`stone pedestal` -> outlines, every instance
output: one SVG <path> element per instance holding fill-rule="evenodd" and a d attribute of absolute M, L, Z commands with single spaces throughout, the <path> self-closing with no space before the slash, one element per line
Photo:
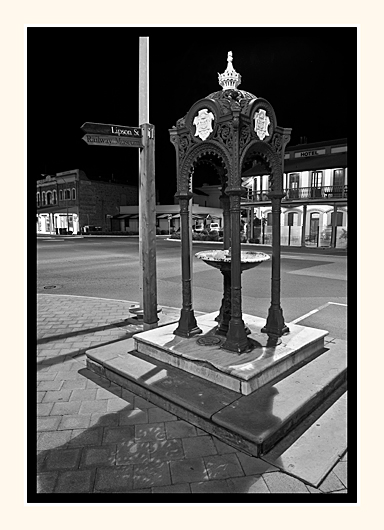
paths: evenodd
<path fill-rule="evenodd" d="M 271 344 L 267 336 L 261 332 L 264 322 L 261 318 L 248 315 L 243 315 L 250 332 L 248 338 L 253 350 L 236 357 L 232 352 L 223 349 L 225 339 L 216 334 L 217 329 L 216 312 L 197 317 L 198 328 L 202 330 L 202 335 L 190 338 L 176 337 L 174 333 L 175 323 L 160 328 L 144 332 L 134 336 L 135 350 L 148 356 L 191 373 L 216 384 L 244 395 L 248 395 L 268 383 L 283 378 L 286 372 L 291 370 L 295 366 L 308 361 L 321 352 L 324 346 L 324 338 L 329 332 L 292 324 L 290 334 L 279 339 L 277 343 Z"/>

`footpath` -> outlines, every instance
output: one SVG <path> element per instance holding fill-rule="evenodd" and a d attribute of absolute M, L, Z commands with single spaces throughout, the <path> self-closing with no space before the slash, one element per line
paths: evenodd
<path fill-rule="evenodd" d="M 262 494 L 287 493 L 324 494 L 347 493 L 347 454 L 343 455 L 320 485 L 315 488 L 262 459 L 249 456 L 225 444 L 214 437 L 130 392 L 118 387 L 87 369 L 85 351 L 125 339 L 142 330 L 142 326 L 132 321 L 129 309 L 135 302 L 66 295 L 38 294 L 37 343 L 37 493 L 127 493 L 127 502 L 136 502 L 129 495 L 135 493 L 257 493 Z M 162 307 L 159 326 L 179 319 L 179 309 Z"/>

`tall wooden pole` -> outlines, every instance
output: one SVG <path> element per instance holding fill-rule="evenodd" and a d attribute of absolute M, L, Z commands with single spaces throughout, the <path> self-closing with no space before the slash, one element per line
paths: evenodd
<path fill-rule="evenodd" d="M 140 37 L 139 40 L 139 126 L 149 123 L 149 81 L 148 62 L 149 54 L 148 37 Z M 139 264 L 139 277 L 140 307 L 143 308 L 143 275 L 142 252 L 142 231 L 144 227 L 143 223 L 141 222 L 142 202 L 141 184 L 142 178 L 142 153 L 140 149 L 139 156 Z"/>
<path fill-rule="evenodd" d="M 140 306 L 143 310 L 144 329 L 149 329 L 157 326 L 157 296 L 156 273 L 156 203 L 155 180 L 155 143 L 154 126 L 149 124 L 149 83 L 148 54 L 149 48 L 148 43 L 149 37 L 140 37 L 139 48 L 139 121 L 143 134 L 143 146 L 140 150 L 139 168 L 139 257 L 140 261 L 139 274 Z"/>

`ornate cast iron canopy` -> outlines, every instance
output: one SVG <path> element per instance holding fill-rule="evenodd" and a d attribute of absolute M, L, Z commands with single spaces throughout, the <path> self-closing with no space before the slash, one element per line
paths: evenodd
<path fill-rule="evenodd" d="M 290 130 L 278 128 L 274 109 L 268 101 L 249 92 L 237 88 L 241 81 L 241 76 L 233 67 L 232 52 L 229 51 L 227 68 L 224 73 L 218 75 L 222 90 L 214 92 L 194 104 L 185 116 L 177 121 L 176 126 L 170 130 L 171 142 L 176 146 L 178 171 L 177 192 L 182 195 L 188 193 L 189 185 L 189 176 L 194 162 L 204 155 L 211 153 L 217 155 L 220 159 L 228 179 L 228 190 L 241 188 L 241 170 L 245 162 L 256 157 L 261 157 L 270 169 L 271 179 L 270 191 L 282 193 L 282 151 L 290 137 Z"/>
<path fill-rule="evenodd" d="M 272 299 L 266 326 L 263 331 L 276 338 L 289 330 L 285 325 L 280 304 L 280 200 L 284 196 L 282 179 L 285 146 L 289 142 L 291 130 L 282 128 L 277 125 L 274 109 L 266 99 L 260 98 L 249 92 L 239 89 L 241 77 L 234 68 L 232 52 L 228 52 L 226 71 L 218 75 L 221 90 L 214 92 L 194 103 L 185 116 L 177 121 L 176 125 L 170 131 L 170 139 L 176 150 L 177 176 L 177 195 L 180 204 L 181 222 L 183 302 L 179 324 L 175 334 L 188 337 L 200 332 L 193 313 L 192 303 L 190 259 L 190 230 L 188 222 L 188 200 L 192 195 L 190 176 L 193 175 L 194 165 L 202 159 L 209 159 L 213 162 L 222 182 L 222 193 L 221 197 L 224 213 L 224 248 L 231 246 L 232 253 L 231 264 L 232 313 L 226 342 L 224 348 L 240 353 L 248 348 L 241 309 L 240 230 L 240 199 L 243 192 L 241 175 L 245 166 L 252 160 L 261 158 L 270 176 L 269 193 L 272 203 L 273 226 L 272 231 L 273 248 L 272 261 Z"/>

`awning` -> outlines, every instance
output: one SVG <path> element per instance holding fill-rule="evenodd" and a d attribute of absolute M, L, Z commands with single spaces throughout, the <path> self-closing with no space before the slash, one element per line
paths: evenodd
<path fill-rule="evenodd" d="M 284 172 L 287 173 L 325 169 L 338 168 L 343 168 L 347 167 L 347 153 L 340 153 L 333 155 L 326 155 L 304 158 L 293 158 L 284 160 Z M 266 170 L 264 166 L 257 164 L 241 174 L 242 177 L 255 176 L 269 174 L 268 170 Z"/>
<path fill-rule="evenodd" d="M 139 217 L 139 215 L 137 214 L 119 214 L 121 215 L 114 216 L 113 219 L 122 219 L 127 218 L 138 219 Z"/>

